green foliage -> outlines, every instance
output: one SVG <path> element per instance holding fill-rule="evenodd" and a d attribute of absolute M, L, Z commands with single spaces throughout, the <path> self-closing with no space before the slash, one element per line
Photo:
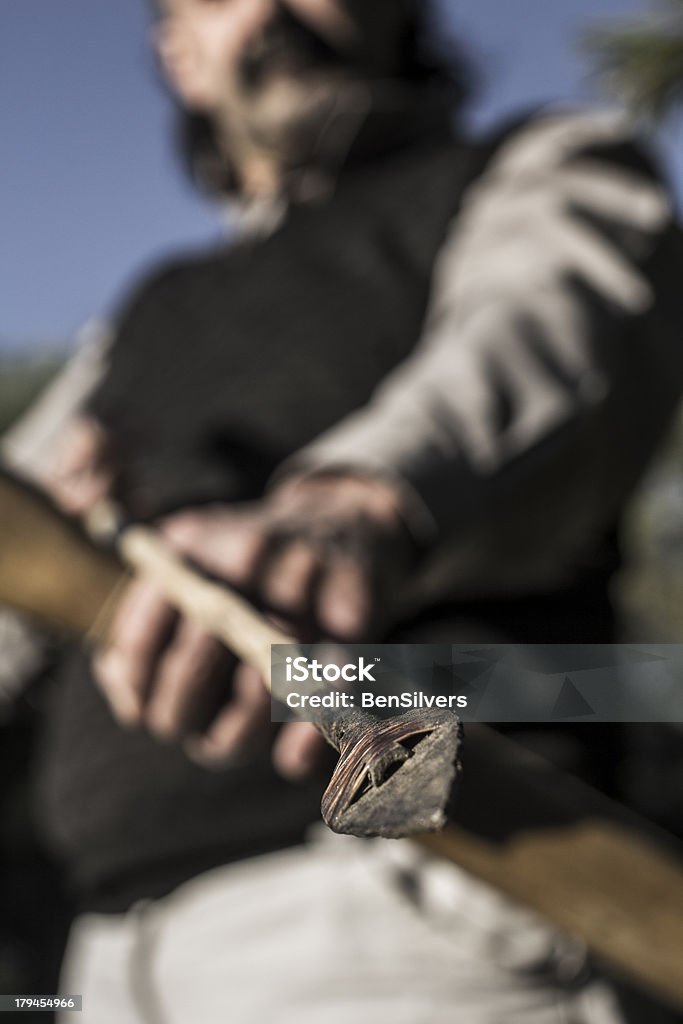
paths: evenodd
<path fill-rule="evenodd" d="M 626 102 L 636 115 L 652 121 L 662 121 L 683 99 L 683 0 L 670 0 L 667 4 L 654 9 L 639 23 L 596 31 L 587 36 L 587 46 L 594 56 L 608 88 Z"/>

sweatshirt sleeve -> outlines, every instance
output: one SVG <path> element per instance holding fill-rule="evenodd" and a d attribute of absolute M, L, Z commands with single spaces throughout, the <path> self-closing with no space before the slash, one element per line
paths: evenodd
<path fill-rule="evenodd" d="M 640 381 L 640 415 L 656 421 L 667 391 L 680 388 L 680 343 L 662 324 L 653 287 L 657 254 L 672 233 L 673 214 L 666 190 L 620 120 L 611 115 L 558 114 L 541 117 L 511 136 L 466 196 L 464 208 L 443 246 L 435 270 L 431 305 L 422 337 L 410 358 L 386 379 L 368 404 L 299 453 L 287 468 L 304 472 L 341 469 L 390 477 L 404 490 L 414 530 L 427 541 L 438 542 L 481 525 L 499 499 L 527 506 L 528 531 L 538 530 L 548 495 L 583 493 L 589 506 L 576 510 L 576 530 L 598 530 L 636 461 L 643 458 L 642 443 L 614 448 L 627 439 L 624 405 L 630 400 L 641 354 L 648 375 Z M 610 494 L 606 492 L 602 460 L 623 460 Z M 643 341 L 632 328 L 655 316 L 660 338 Z"/>

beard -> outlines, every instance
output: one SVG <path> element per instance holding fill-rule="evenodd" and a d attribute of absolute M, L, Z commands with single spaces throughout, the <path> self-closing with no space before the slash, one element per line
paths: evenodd
<path fill-rule="evenodd" d="M 272 88 L 266 89 L 256 101 L 249 103 L 241 118 L 243 127 L 252 143 L 263 151 L 273 154 L 282 168 L 304 165 L 315 160 L 316 155 L 322 156 L 322 149 L 336 149 L 335 136 L 339 138 L 340 146 L 347 132 L 344 127 L 347 122 L 353 125 L 367 109 L 366 90 L 361 82 L 348 78 L 311 77 L 303 81 L 284 76 L 273 80 Z"/>
<path fill-rule="evenodd" d="M 363 75 L 352 53 L 339 51 L 287 9 L 281 8 L 263 33 L 244 54 L 238 73 L 238 93 L 233 110 L 252 144 L 277 155 L 284 165 L 304 164 L 315 152 L 325 131 L 334 129 L 335 118 L 353 117 L 364 105 Z"/>
<path fill-rule="evenodd" d="M 240 84 L 245 94 L 256 93 L 265 88 L 273 77 L 292 76 L 304 76 L 309 73 L 320 74 L 326 72 L 332 74 L 348 66 L 351 55 L 336 48 L 287 8 L 281 7 L 257 39 L 253 41 L 244 54 L 239 69 Z"/>

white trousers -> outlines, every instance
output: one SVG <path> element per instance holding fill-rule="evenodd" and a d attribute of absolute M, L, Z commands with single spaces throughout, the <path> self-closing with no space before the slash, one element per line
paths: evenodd
<path fill-rule="evenodd" d="M 621 1020 L 608 986 L 589 977 L 584 950 L 533 915 L 447 864 L 426 855 L 408 842 L 364 841 L 319 834 L 311 845 L 223 867 L 197 877 L 161 901 L 140 904 L 123 916 L 84 915 L 74 924 L 63 971 L 61 993 L 84 995 L 79 1024 L 347 1024 L 618 1024 Z M 64 1014 L 59 1024 L 75 1024 L 73 1014 Z"/>

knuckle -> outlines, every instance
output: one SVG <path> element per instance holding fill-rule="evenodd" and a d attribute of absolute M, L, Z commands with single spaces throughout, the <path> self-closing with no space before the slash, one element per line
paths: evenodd
<path fill-rule="evenodd" d="M 108 703 L 115 718 L 124 726 L 131 727 L 139 723 L 139 706 L 135 696 L 127 681 L 123 667 L 115 651 L 109 651 L 93 660 L 92 667 L 92 674 L 94 682 Z"/>
<path fill-rule="evenodd" d="M 166 521 L 163 526 L 163 533 L 168 541 L 179 548 L 193 547 L 201 538 L 203 533 L 203 521 L 197 513 L 182 513 Z"/>
<path fill-rule="evenodd" d="M 220 643 L 208 634 L 193 627 L 187 627 L 170 649 L 165 659 L 165 673 L 169 678 L 169 684 L 182 689 L 192 689 L 200 684 L 218 662 L 222 651 Z"/>
<path fill-rule="evenodd" d="M 236 580 L 242 582 L 252 577 L 263 558 L 267 545 L 267 537 L 264 532 L 255 529 L 243 535 L 239 544 L 237 544 L 231 549 L 228 568 L 231 576 Z"/>
<path fill-rule="evenodd" d="M 144 581 L 135 581 L 130 587 L 122 602 L 112 634 L 112 642 L 124 656 L 132 661 L 145 661 L 153 650 L 160 645 L 167 624 L 166 603 Z"/>
<path fill-rule="evenodd" d="M 154 638 L 149 631 L 145 630 L 138 624 L 131 624 L 121 630 L 117 637 L 119 650 L 132 665 L 143 663 L 154 645 Z"/>
<path fill-rule="evenodd" d="M 96 657 L 92 664 L 94 679 L 101 688 L 108 692 L 117 692 L 126 687 L 126 663 L 116 648 L 111 648 Z"/>
<path fill-rule="evenodd" d="M 148 730 L 157 740 L 169 743 L 178 739 L 180 735 L 180 728 L 179 724 L 174 717 L 164 710 L 158 710 L 150 709 L 147 714 L 146 719 L 146 725 Z"/>

